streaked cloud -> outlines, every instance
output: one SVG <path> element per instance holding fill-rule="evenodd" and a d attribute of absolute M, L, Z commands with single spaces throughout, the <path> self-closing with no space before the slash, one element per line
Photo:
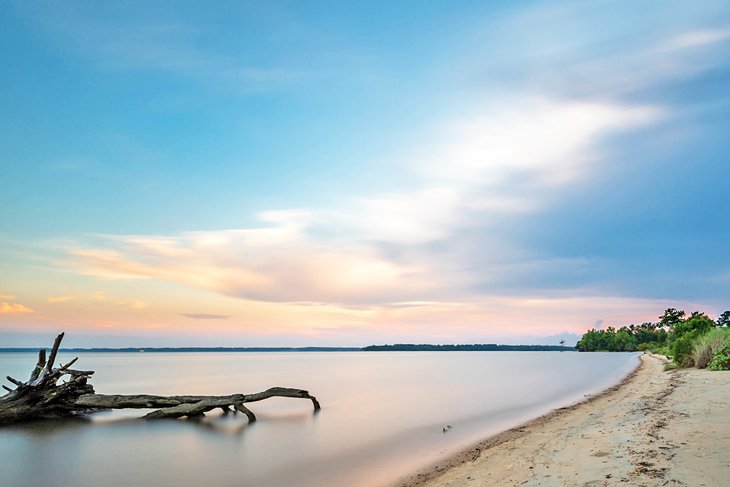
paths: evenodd
<path fill-rule="evenodd" d="M 590 175 L 592 168 L 602 162 L 602 141 L 605 137 L 657 122 L 663 115 L 661 107 L 535 99 L 515 100 L 497 107 L 484 107 L 483 113 L 445 124 L 430 143 L 424 144 L 419 151 L 408 155 L 407 165 L 422 188 L 396 194 L 374 195 L 358 200 L 359 205 L 346 210 L 340 225 L 371 240 L 408 244 L 445 239 L 452 235 L 456 228 L 470 226 L 478 219 L 483 226 L 509 215 L 531 213 L 543 208 L 550 201 L 551 193 Z"/>
<path fill-rule="evenodd" d="M 428 175 L 441 180 L 498 186 L 513 182 L 515 174 L 521 176 L 536 191 L 539 187 L 574 182 L 579 175 L 581 167 L 595 161 L 600 155 L 597 143 L 605 136 L 616 131 L 624 131 L 656 121 L 661 115 L 662 108 L 603 102 L 569 101 L 525 98 L 511 100 L 494 108 L 487 107 L 484 114 L 453 122 L 447 127 L 445 141 L 435 147 L 428 147 L 431 156 L 425 155 L 417 162 L 419 166 L 425 162 Z"/>
<path fill-rule="evenodd" d="M 416 294 L 426 286 L 416 284 L 414 289 L 406 290 L 409 275 L 419 272 L 417 268 L 388 261 L 371 248 L 350 244 L 341 245 L 315 239 L 303 229 L 282 223 L 267 227 L 215 232 L 188 232 L 179 236 L 159 237 L 126 236 L 109 237 L 102 243 L 113 248 L 80 248 L 72 250 L 73 258 L 69 263 L 82 273 L 108 279 L 157 279 L 171 281 L 218 292 L 230 296 L 276 302 L 301 301 L 358 302 L 362 300 L 385 299 L 392 294 Z"/>
<path fill-rule="evenodd" d="M 223 320 L 231 317 L 227 315 L 216 314 L 202 313 L 182 313 L 181 315 L 189 318 L 201 320 Z"/>
<path fill-rule="evenodd" d="M 27 314 L 35 312 L 30 308 L 19 303 L 12 302 L 8 301 L 0 301 L 0 314 L 12 315 L 21 314 Z"/>
<path fill-rule="evenodd" d="M 59 296 L 55 297 L 48 297 L 47 299 L 47 303 L 51 304 L 65 302 L 74 299 L 73 296 Z"/>
<path fill-rule="evenodd" d="M 669 49 L 682 49 L 700 47 L 722 42 L 730 39 L 730 29 L 716 30 L 707 29 L 687 32 L 677 36 L 666 43 L 666 47 Z"/>
<path fill-rule="evenodd" d="M 536 211 L 547 203 L 551 192 L 581 179 L 601 157 L 600 141 L 610 134 L 655 122 L 662 113 L 658 108 L 601 103 L 579 103 L 538 100 L 524 102 L 481 119 L 456 124 L 442 136 L 449 142 L 434 144 L 422 165 L 408 164 L 421 187 L 391 195 L 376 195 L 344 201 L 338 210 L 294 209 L 262 212 L 257 216 L 264 226 L 163 236 L 153 235 L 99 236 L 93 245 L 75 245 L 71 250 L 70 266 L 85 274 L 108 279 L 159 279 L 201 288 L 240 298 L 278 302 L 305 301 L 356 304 L 431 300 L 467 291 L 493 269 L 476 268 L 469 270 L 468 256 L 458 254 L 460 229 L 495 224 L 508 214 Z M 513 254 L 518 243 L 502 238 L 482 246 L 482 251 Z M 435 241 L 452 248 L 446 261 L 427 247 Z M 520 184 L 509 184 L 519 178 Z"/>
<path fill-rule="evenodd" d="M 122 306 L 137 310 L 145 308 L 148 304 L 144 301 L 139 299 L 129 298 L 111 298 L 106 291 L 97 291 L 91 294 L 64 296 L 48 297 L 46 301 L 49 304 L 53 304 L 64 303 L 73 301 L 82 302 L 89 302 L 91 301 Z"/>
<path fill-rule="evenodd" d="M 320 78 L 323 73 L 309 69 L 300 63 L 288 62 L 273 58 L 262 59 L 246 45 L 221 49 L 208 48 L 210 38 L 215 38 L 219 27 L 190 19 L 175 19 L 171 16 L 144 21 L 133 15 L 123 15 L 124 7 L 114 15 L 104 8 L 93 9 L 97 15 L 66 15 L 51 8 L 36 10 L 31 6 L 33 21 L 43 26 L 57 41 L 57 46 L 86 59 L 99 69 L 115 71 L 132 71 L 160 73 L 164 75 L 195 80 L 203 84 L 232 93 L 247 94 L 279 90 L 307 80 Z"/>
<path fill-rule="evenodd" d="M 128 298 L 119 300 L 115 303 L 136 310 L 140 310 L 146 308 L 148 304 L 144 300 Z"/>

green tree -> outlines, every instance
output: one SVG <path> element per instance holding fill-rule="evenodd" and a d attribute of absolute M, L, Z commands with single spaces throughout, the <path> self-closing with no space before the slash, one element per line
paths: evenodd
<path fill-rule="evenodd" d="M 657 327 L 654 323 L 646 322 L 634 327 L 633 331 L 637 344 L 653 344 L 662 345 L 666 340 L 666 331 Z"/>
<path fill-rule="evenodd" d="M 659 317 L 660 319 L 658 326 L 664 328 L 671 329 L 679 323 L 684 321 L 685 312 L 674 308 L 666 309 L 663 315 Z"/>
<path fill-rule="evenodd" d="M 688 317 L 684 311 L 669 307 L 662 315 L 657 323 L 646 322 L 639 325 L 631 324 L 617 329 L 611 325 L 604 330 L 591 329 L 583 335 L 576 346 L 579 351 L 616 351 L 659 350 L 663 353 L 671 354 L 677 364 L 684 366 L 691 366 L 693 361 L 693 352 L 696 340 L 710 331 L 716 326 L 730 326 L 730 311 L 723 312 L 715 322 L 706 313 L 694 311 Z"/>
<path fill-rule="evenodd" d="M 721 327 L 725 326 L 726 327 L 730 327 L 730 310 L 726 311 L 724 311 L 718 318 L 716 322 L 716 326 Z"/>
<path fill-rule="evenodd" d="M 688 333 L 697 331 L 697 334 L 704 334 L 715 326 L 715 322 L 704 313 L 695 311 L 688 319 L 676 323 L 671 327 L 671 331 L 674 333 L 676 338 L 683 336 Z"/>
<path fill-rule="evenodd" d="M 637 348 L 637 344 L 636 340 L 629 327 L 622 327 L 616 332 L 614 340 L 614 351 L 635 351 Z"/>
<path fill-rule="evenodd" d="M 585 351 L 590 352 L 599 350 L 600 332 L 594 329 L 591 329 L 585 333 L 577 343 L 576 348 L 580 351 Z"/>
<path fill-rule="evenodd" d="M 618 330 L 611 326 L 603 330 L 598 330 L 592 329 L 585 333 L 576 346 L 579 351 L 635 351 L 638 345 L 634 336 L 629 327 L 623 327 Z"/>

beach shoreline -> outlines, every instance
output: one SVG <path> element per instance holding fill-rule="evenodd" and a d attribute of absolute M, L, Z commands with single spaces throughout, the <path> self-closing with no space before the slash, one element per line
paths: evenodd
<path fill-rule="evenodd" d="M 491 437 L 398 481 L 398 487 L 422 487 L 474 485 L 587 486 L 638 485 L 649 487 L 669 485 L 721 486 L 723 479 L 730 478 L 730 462 L 726 453 L 730 450 L 730 429 L 726 420 L 730 412 L 730 373 L 691 369 L 665 371 L 666 358 L 644 353 L 640 358 L 641 363 L 619 383 L 574 405 L 557 409 L 521 425 Z"/>

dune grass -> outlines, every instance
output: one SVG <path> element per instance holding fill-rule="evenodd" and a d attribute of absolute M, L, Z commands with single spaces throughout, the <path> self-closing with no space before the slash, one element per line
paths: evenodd
<path fill-rule="evenodd" d="M 714 362 L 723 362 L 719 357 L 727 355 L 730 350 L 730 328 L 720 328 L 718 327 L 711 330 L 695 339 L 693 344 L 692 357 L 695 367 L 702 369 L 707 367 L 712 363 L 715 356 L 719 358 Z"/>

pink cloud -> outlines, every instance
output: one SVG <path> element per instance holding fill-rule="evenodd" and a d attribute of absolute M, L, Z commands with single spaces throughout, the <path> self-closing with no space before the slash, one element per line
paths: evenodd
<path fill-rule="evenodd" d="M 391 261 L 380 255 L 377 249 L 346 242 L 335 244 L 316 240 L 302 227 L 290 227 L 284 222 L 260 229 L 227 230 L 216 232 L 189 232 L 173 237 L 118 236 L 107 240 L 108 248 L 80 248 L 73 250 L 72 266 L 82 273 L 106 279 L 155 279 L 174 282 L 217 292 L 227 296 L 275 302 L 309 301 L 343 303 L 384 302 L 415 299 L 434 287 L 422 267 Z"/>
<path fill-rule="evenodd" d="M 65 302 L 73 299 L 73 297 L 71 296 L 60 296 L 56 297 L 48 297 L 47 299 L 47 303 L 52 304 L 61 302 Z"/>
<path fill-rule="evenodd" d="M 12 302 L 2 301 L 0 304 L 0 314 L 29 314 L 35 311 L 21 304 Z"/>

